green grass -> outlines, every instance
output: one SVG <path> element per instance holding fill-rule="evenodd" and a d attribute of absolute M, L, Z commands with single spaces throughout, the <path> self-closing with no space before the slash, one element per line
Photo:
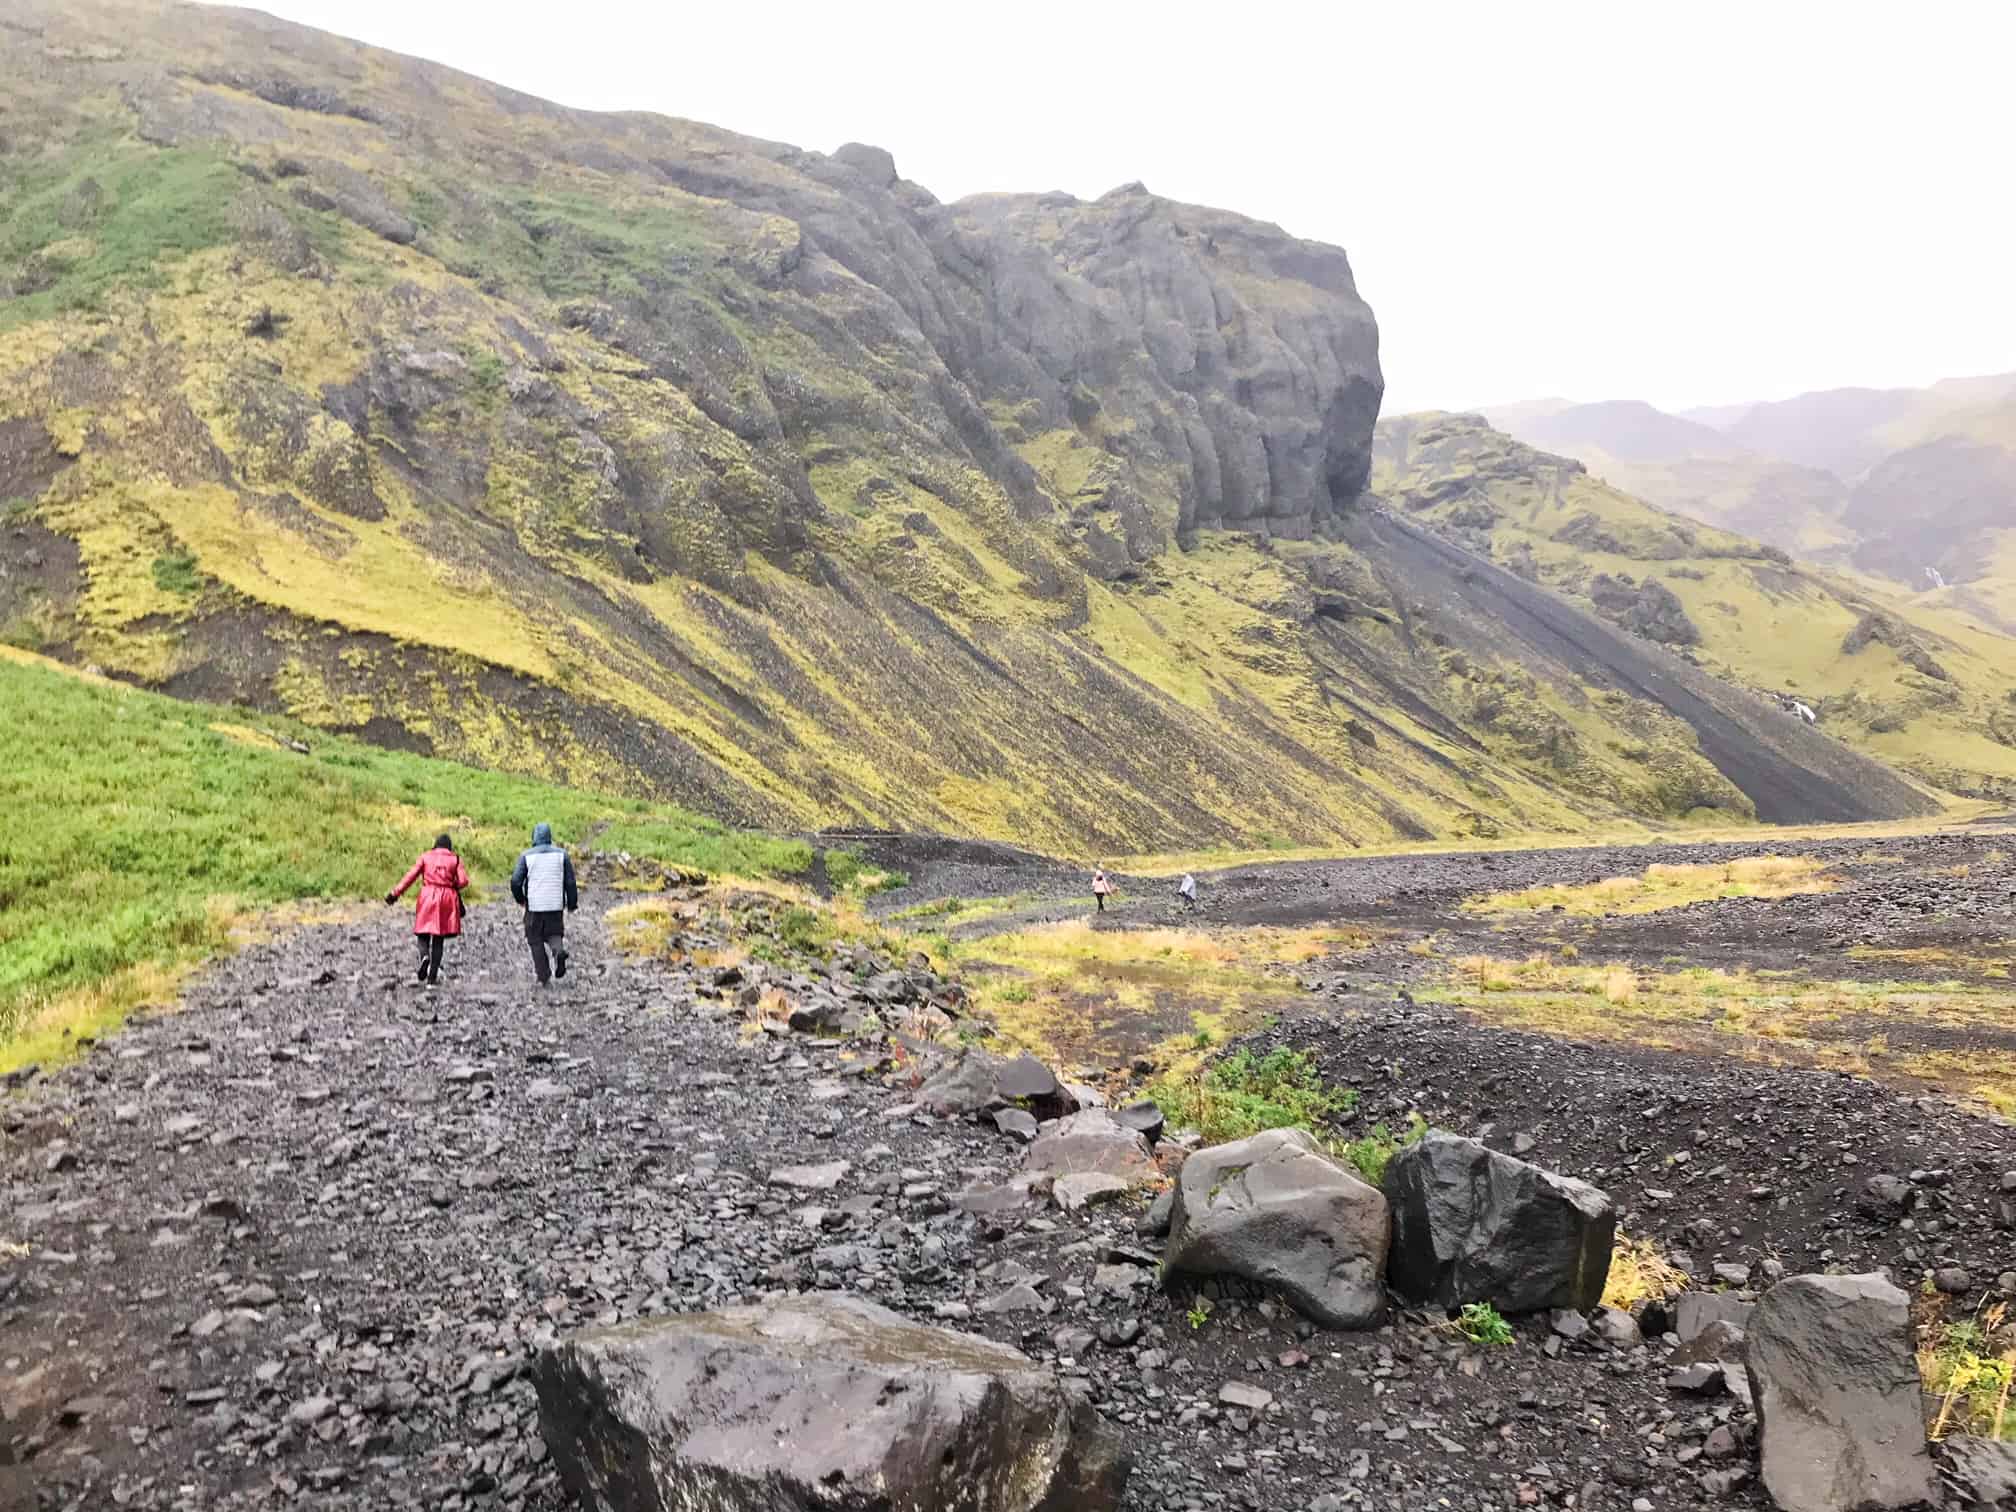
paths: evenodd
<path fill-rule="evenodd" d="M 229 206 L 245 182 L 220 152 L 194 148 L 157 149 L 95 143 L 74 149 L 51 162 L 38 162 L 0 182 L 0 274 L 25 282 L 28 292 L 0 303 L 0 330 L 69 310 L 97 310 L 113 290 L 154 284 L 160 264 L 231 240 Z"/>
<path fill-rule="evenodd" d="M 201 582 L 195 557 L 190 553 L 180 551 L 157 557 L 152 564 L 152 577 L 156 586 L 164 591 L 191 596 L 200 590 Z"/>
<path fill-rule="evenodd" d="M 824 851 L 824 864 L 829 886 L 836 892 L 857 892 L 863 896 L 899 889 L 909 884 L 907 873 L 876 868 L 859 850 L 850 848 L 835 848 Z"/>
<path fill-rule="evenodd" d="M 77 1035 L 104 1031 L 134 1006 L 171 990 L 177 969 L 229 948 L 232 924 L 273 906 L 305 900 L 374 900 L 392 885 L 438 830 L 450 830 L 480 888 L 498 889 L 535 822 L 550 821 L 563 842 L 637 854 L 704 871 L 774 876 L 803 870 L 811 856 L 803 844 L 734 831 L 676 808 L 579 791 L 365 746 L 278 721 L 83 680 L 19 659 L 0 659 L 0 798 L 10 819 L 0 838 L 0 1069 L 60 1055 Z M 306 757 L 261 737 L 275 733 L 309 743 Z"/>
<path fill-rule="evenodd" d="M 1378 1124 L 1365 1136 L 1344 1143 L 1338 1153 L 1370 1184 L 1376 1186 L 1381 1185 L 1389 1160 L 1402 1149 L 1419 1141 L 1428 1128 L 1419 1113 L 1411 1114 L 1405 1129 L 1397 1134 L 1384 1124 Z"/>
<path fill-rule="evenodd" d="M 1490 1303 L 1474 1303 L 1463 1306 L 1451 1325 L 1459 1335 L 1473 1343 L 1488 1346 L 1506 1346 L 1513 1342 L 1514 1336 L 1509 1323 Z"/>
<path fill-rule="evenodd" d="M 1311 1054 L 1280 1047 L 1260 1057 L 1243 1048 L 1220 1059 L 1193 1080 L 1164 1079 L 1151 1089 L 1151 1096 L 1176 1125 L 1195 1128 L 1210 1143 L 1220 1143 L 1276 1128 L 1301 1128 L 1326 1144 L 1335 1142 L 1330 1122 L 1354 1109 L 1358 1095 L 1354 1089 L 1330 1087 L 1323 1082 Z"/>

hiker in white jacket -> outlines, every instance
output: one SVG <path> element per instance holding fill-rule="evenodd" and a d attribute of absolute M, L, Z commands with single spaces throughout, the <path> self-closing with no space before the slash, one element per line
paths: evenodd
<path fill-rule="evenodd" d="M 553 842 L 551 825 L 541 822 L 534 827 L 532 847 L 520 855 L 511 878 L 511 894 L 525 911 L 525 930 L 539 985 L 546 986 L 550 977 L 565 977 L 569 965 L 565 939 L 564 914 L 579 907 L 575 872 L 567 853 Z M 549 969 L 548 942 L 553 944 L 553 959 Z"/>

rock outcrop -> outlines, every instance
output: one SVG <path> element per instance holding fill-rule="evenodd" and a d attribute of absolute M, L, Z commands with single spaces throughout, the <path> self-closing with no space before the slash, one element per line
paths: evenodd
<path fill-rule="evenodd" d="M 1412 1300 L 1450 1307 L 1486 1301 L 1509 1315 L 1553 1309 L 1588 1310 L 1600 1302 L 1611 1263 L 1616 1213 L 1608 1196 L 1595 1187 L 1489 1149 L 1477 1141 L 1433 1130 L 1391 1159 L 1382 1185 L 1394 1219 L 1389 1273 L 1395 1291 Z"/>
<path fill-rule="evenodd" d="M 1325 1155 L 1304 1130 L 1279 1129 L 1198 1151 L 1186 1160 L 1175 1188 L 1165 1272 L 1170 1275 L 1235 1275 L 1277 1291 L 1308 1318 L 1329 1327 L 1351 1329 L 1375 1326 L 1386 1313 L 1384 1279 L 1390 1235 L 1388 1205 L 1381 1193 Z"/>
<path fill-rule="evenodd" d="M 661 1512 L 665 1508 L 816 1506 L 913 1509 L 920 1512 L 1100 1512 L 1117 1507 L 1130 1465 L 1116 1438 L 1091 1409 L 1073 1402 L 1055 1377 L 1015 1350 L 979 1337 L 921 1325 L 849 1294 L 817 1293 L 761 1305 L 656 1318 L 575 1335 L 541 1354 L 535 1368 L 544 1437 L 575 1497 L 601 1512 Z"/>
<path fill-rule="evenodd" d="M 1782 1512 L 1874 1512 L 1938 1504 L 1940 1496 L 1926 1432 L 1906 1294 L 1879 1274 L 1856 1276 L 1807 1275 L 1790 1278 L 1766 1291 L 1749 1323 L 1747 1365 L 1761 1436 L 1760 1477 Z"/>

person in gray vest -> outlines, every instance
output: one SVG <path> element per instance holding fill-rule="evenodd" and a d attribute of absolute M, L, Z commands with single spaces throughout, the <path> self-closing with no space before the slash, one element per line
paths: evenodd
<path fill-rule="evenodd" d="M 543 822 L 536 825 L 532 837 L 533 845 L 519 856 L 511 880 L 511 895 L 525 910 L 525 930 L 539 984 L 546 987 L 551 977 L 565 977 L 569 957 L 565 943 L 564 912 L 572 912 L 579 906 L 575 873 L 569 855 L 553 842 L 551 825 Z M 553 959 L 549 970 L 548 943 L 553 946 Z"/>

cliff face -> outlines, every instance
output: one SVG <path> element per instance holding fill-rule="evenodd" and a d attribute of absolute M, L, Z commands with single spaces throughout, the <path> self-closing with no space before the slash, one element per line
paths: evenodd
<path fill-rule="evenodd" d="M 1435 557 L 1388 582 L 1382 537 L 1358 529 L 1380 391 L 1376 329 L 1342 253 L 1238 216 L 1171 203 L 1130 185 L 1087 204 L 1059 194 L 938 202 L 872 146 L 814 153 L 659 117 L 587 115 L 251 13 L 131 0 L 11 0 L 1 24 L 0 499 L 8 500 L 0 635 L 172 691 L 281 705 L 314 722 L 478 761 L 663 792 L 765 823 L 870 822 L 981 831 L 1048 845 L 1141 849 L 1270 835 L 1314 841 L 1517 826 L 1570 828 L 1618 814 L 1749 806 L 1673 719 L 1637 696 L 1594 714 L 1587 669 L 1557 660 L 1527 672 L 1593 733 L 1609 719 L 1656 727 L 1684 781 L 1653 783 L 1603 757 L 1564 785 L 1560 744 L 1472 733 L 1473 695 L 1432 630 Z"/>

